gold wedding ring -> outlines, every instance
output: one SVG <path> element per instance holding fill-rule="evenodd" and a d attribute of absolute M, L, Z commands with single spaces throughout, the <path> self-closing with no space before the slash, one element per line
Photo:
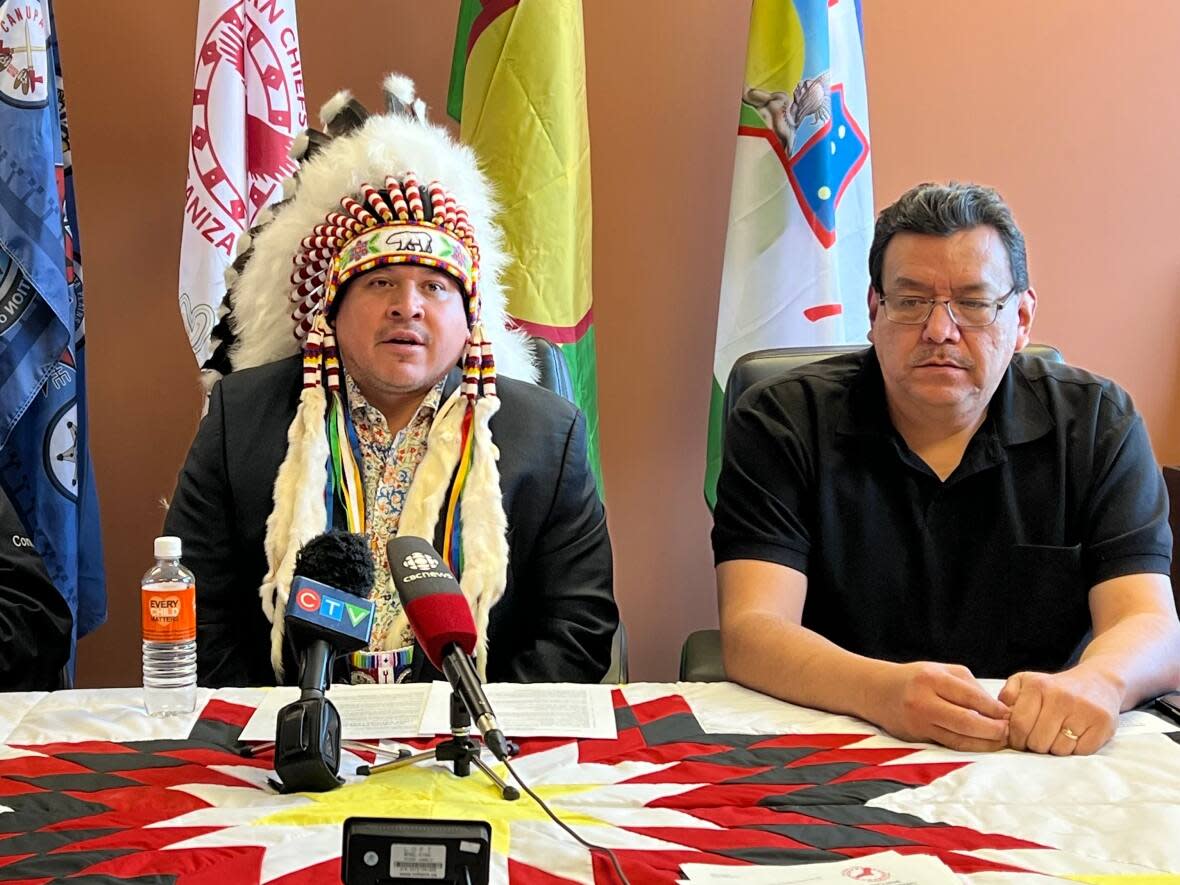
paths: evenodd
<path fill-rule="evenodd" d="M 1073 731 L 1068 727 L 1063 727 L 1061 730 L 1061 734 L 1068 739 L 1072 741 L 1078 741 L 1080 736 Z"/>

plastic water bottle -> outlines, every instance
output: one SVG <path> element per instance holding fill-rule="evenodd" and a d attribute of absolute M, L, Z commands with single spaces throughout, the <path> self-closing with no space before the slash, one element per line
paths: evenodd
<path fill-rule="evenodd" d="M 145 707 L 150 716 L 164 716 L 190 713 L 195 709 L 196 691 L 196 616 L 195 581 L 193 573 L 180 564 L 182 548 L 180 537 L 165 536 L 154 539 L 156 563 L 144 576 L 141 583 L 143 642 L 143 675 Z"/>

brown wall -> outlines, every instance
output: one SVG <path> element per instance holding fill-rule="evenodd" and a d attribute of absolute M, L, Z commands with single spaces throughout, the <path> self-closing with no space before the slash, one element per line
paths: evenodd
<path fill-rule="evenodd" d="M 1180 74 L 1180 3 L 1121 8 L 1102 2 L 991 0 L 984 2 L 907 2 L 867 3 L 866 33 L 876 198 L 880 207 L 918 180 L 957 178 L 983 181 L 999 187 L 1013 207 L 1028 242 L 1033 285 L 1040 297 L 1034 337 L 1057 344 L 1070 361 L 1117 379 L 1130 391 L 1145 417 L 1160 461 L 1180 461 L 1180 344 L 1180 244 L 1175 217 L 1180 200 L 1180 101 L 1175 84 Z"/>
<path fill-rule="evenodd" d="M 957 177 L 994 183 L 1009 197 L 1028 236 L 1034 282 L 1041 295 L 1038 336 L 1059 344 L 1071 360 L 1119 378 L 1140 401 L 1161 460 L 1180 460 L 1180 411 L 1173 403 L 1180 358 L 1171 330 L 1180 328 L 1180 254 L 1166 216 L 1180 195 L 1180 173 L 1171 159 L 1180 134 L 1180 109 L 1172 87 L 1180 67 L 1180 5 L 1162 4 L 1127 21 L 1107 2 L 896 0 L 864 4 L 875 183 L 879 205 L 920 179 Z M 673 679 L 679 642 L 687 630 L 716 623 L 706 510 L 700 493 L 713 336 L 748 10 L 739 0 L 584 0 L 595 207 L 595 304 L 600 366 L 603 461 L 621 604 L 630 630 L 633 679 Z M 180 323 L 175 298 L 197 3 L 163 5 L 156 0 L 58 0 L 56 6 L 67 79 L 86 280 L 93 453 L 102 500 L 111 620 L 79 647 L 79 682 L 86 686 L 138 682 L 137 584 L 162 518 L 158 500 L 169 493 L 198 417 L 196 373 Z M 375 107 L 381 73 L 396 68 L 414 77 L 425 100 L 442 114 L 457 2 L 304 1 L 298 8 L 309 107 L 314 111 L 338 87 L 347 86 Z"/>

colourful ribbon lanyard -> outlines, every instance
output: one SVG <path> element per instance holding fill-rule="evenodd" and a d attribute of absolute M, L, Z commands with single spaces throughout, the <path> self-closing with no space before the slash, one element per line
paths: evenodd
<path fill-rule="evenodd" d="M 338 391 L 332 391 L 327 420 L 329 459 L 325 497 L 328 528 L 334 526 L 334 508 L 337 498 L 345 509 L 348 530 L 362 534 L 366 532 L 365 522 L 363 477 L 358 465 L 362 459 L 359 438 L 344 399 Z M 446 510 L 442 554 L 456 578 L 463 573 L 463 548 L 461 534 L 461 498 L 471 471 L 474 442 L 474 404 L 468 399 L 461 426 L 461 453 Z"/>
<path fill-rule="evenodd" d="M 325 497 L 328 529 L 334 526 L 334 508 L 337 498 L 344 507 L 348 531 L 362 534 L 366 533 L 363 479 L 359 465 L 362 459 L 359 438 L 344 399 L 340 392 L 335 390 L 330 393 L 331 399 L 326 420 L 329 445 L 329 459 Z"/>

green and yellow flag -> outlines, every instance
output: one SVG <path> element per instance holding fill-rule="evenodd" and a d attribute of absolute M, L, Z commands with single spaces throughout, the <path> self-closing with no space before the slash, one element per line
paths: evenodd
<path fill-rule="evenodd" d="M 500 222 L 511 258 L 505 277 L 508 313 L 529 333 L 560 345 L 572 374 L 576 402 L 586 415 L 590 462 L 601 484 L 598 444 L 597 380 L 591 280 L 591 190 L 582 9 L 580 0 L 461 0 L 447 110 L 460 124 L 461 139 L 472 147 L 495 188 L 503 213 Z"/>

